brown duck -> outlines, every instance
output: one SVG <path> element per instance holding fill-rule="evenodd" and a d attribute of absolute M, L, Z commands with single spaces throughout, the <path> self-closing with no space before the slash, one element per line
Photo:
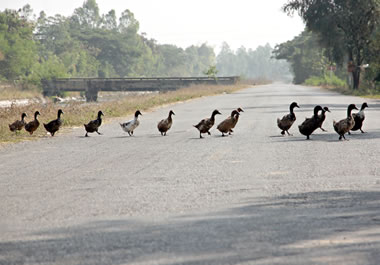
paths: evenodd
<path fill-rule="evenodd" d="M 61 114 L 64 114 L 62 110 L 60 109 L 58 110 L 57 119 L 51 121 L 47 124 L 43 124 L 45 128 L 51 135 L 52 137 L 58 131 L 63 122 L 62 122 L 61 118 Z"/>
<path fill-rule="evenodd" d="M 176 115 L 175 114 L 171 109 L 168 116 L 166 119 L 163 119 L 158 123 L 157 127 L 162 136 L 166 136 L 166 132 L 171 128 L 173 122 L 172 119 L 172 115 Z"/>
<path fill-rule="evenodd" d="M 305 121 L 300 125 L 299 126 L 299 132 L 307 137 L 306 139 L 308 140 L 310 139 L 310 135 L 318 128 L 319 128 L 319 123 L 318 112 L 323 109 L 322 108 L 320 105 L 316 105 L 314 109 L 314 115 L 310 118 L 305 119 Z"/>
<path fill-rule="evenodd" d="M 296 102 L 292 102 L 290 106 L 290 113 L 284 116 L 283 116 L 281 120 L 278 117 L 277 122 L 278 127 L 282 130 L 280 134 L 285 135 L 285 131 L 288 135 L 291 135 L 288 131 L 296 120 L 296 117 L 294 113 L 294 109 L 295 107 L 300 108 Z"/>
<path fill-rule="evenodd" d="M 323 128 L 322 127 L 324 120 L 325 122 L 326 114 L 324 113 L 328 112 L 331 112 L 328 107 L 324 107 L 322 110 L 322 113 L 318 115 L 318 127 L 323 131 L 327 131 Z"/>
<path fill-rule="evenodd" d="M 200 134 L 200 138 L 204 138 L 202 137 L 202 133 L 208 133 L 210 136 L 211 134 L 209 131 L 213 126 L 215 122 L 215 117 L 217 114 L 221 114 L 218 110 L 214 110 L 210 118 L 206 118 L 200 121 L 197 125 L 192 125 L 199 130 Z"/>
<path fill-rule="evenodd" d="M 19 131 L 24 127 L 26 123 L 24 119 L 27 116 L 26 113 L 22 113 L 21 118 L 21 120 L 17 120 L 11 124 L 9 124 L 9 127 L 10 131 L 17 133 L 17 131 Z"/>
<path fill-rule="evenodd" d="M 233 133 L 233 130 L 232 130 L 236 125 L 239 119 L 240 115 L 237 115 L 236 118 L 235 120 L 234 118 L 234 123 L 232 128 L 230 129 L 229 134 Z M 240 112 L 244 112 L 240 107 L 236 109 L 239 113 L 240 114 Z"/>
<path fill-rule="evenodd" d="M 239 114 L 238 110 L 234 110 L 231 112 L 231 116 L 230 116 L 221 122 L 217 127 L 217 129 L 221 132 L 223 137 L 226 136 L 223 134 L 227 133 L 231 134 L 230 133 L 233 127 L 236 123 L 235 123 L 239 116 Z"/>
<path fill-rule="evenodd" d="M 101 116 L 105 116 L 104 115 L 102 111 L 99 111 L 97 117 L 97 119 L 95 120 L 90 121 L 88 124 L 84 124 L 84 125 L 86 132 L 85 137 L 88 137 L 88 133 L 92 133 L 95 132 L 100 135 L 102 134 L 98 132 L 98 128 L 100 127 L 102 123 L 102 119 Z"/>
<path fill-rule="evenodd" d="M 36 111 L 34 114 L 34 119 L 35 120 L 31 121 L 25 125 L 25 130 L 29 132 L 30 134 L 31 136 L 35 130 L 36 131 L 40 124 L 40 123 L 37 118 L 38 115 L 40 115 L 39 111 Z"/>
<path fill-rule="evenodd" d="M 334 129 L 339 135 L 339 140 L 342 140 L 342 137 L 345 141 L 346 139 L 344 135 L 344 134 L 349 132 L 355 125 L 355 121 L 351 113 L 352 113 L 352 110 L 355 109 L 357 110 L 357 107 L 354 105 L 356 104 L 350 104 L 347 109 L 347 116 L 346 118 L 339 121 L 340 122 L 333 121 L 333 125 Z"/>

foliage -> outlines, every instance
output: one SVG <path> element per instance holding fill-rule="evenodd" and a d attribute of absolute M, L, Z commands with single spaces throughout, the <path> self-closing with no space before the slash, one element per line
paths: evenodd
<path fill-rule="evenodd" d="M 81 7 L 75 9 L 72 15 L 68 17 L 57 15 L 49 17 L 42 11 L 36 20 L 33 16 L 33 9 L 28 5 L 18 11 L 6 10 L 0 13 L 0 80 L 21 80 L 26 83 L 39 86 L 42 79 L 65 77 L 130 77 L 141 76 L 145 77 L 160 76 L 202 76 L 209 66 L 215 64 L 215 54 L 212 48 L 205 44 L 184 49 L 168 44 L 159 44 L 153 39 L 148 39 L 145 33 L 139 33 L 139 22 L 130 10 L 124 10 L 118 19 L 115 11 L 111 10 L 105 14 L 100 14 L 96 0 L 86 0 Z"/>
<path fill-rule="evenodd" d="M 273 50 L 270 45 L 260 46 L 255 50 L 249 49 L 248 50 L 244 47 L 239 48 L 236 52 L 232 50 L 227 43 L 223 43 L 222 48 L 217 57 L 217 62 L 216 66 L 219 73 L 221 75 L 241 76 L 247 78 L 255 79 L 260 78 L 268 80 L 288 80 L 291 76 L 288 63 L 284 60 L 277 60 L 272 57 Z"/>
<path fill-rule="evenodd" d="M 19 79 L 23 76 L 30 74 L 30 70 L 37 56 L 36 55 L 37 48 L 35 43 L 33 40 L 33 35 L 34 25 L 22 16 L 22 10 L 17 11 L 11 10 L 5 10 L 4 12 L 0 12 L 0 78 L 8 80 L 14 80 Z"/>
<path fill-rule="evenodd" d="M 344 60 L 344 55 L 353 65 L 353 85 L 356 90 L 359 86 L 361 68 L 360 66 L 369 61 L 368 56 L 373 35 L 380 21 L 380 1 L 376 0 L 324 0 L 320 1 L 300 0 L 289 0 L 283 7 L 284 11 L 290 14 L 296 11 L 304 20 L 308 29 L 318 34 L 320 38 L 320 44 L 327 49 L 328 57 L 338 64 L 342 64 Z"/>
<path fill-rule="evenodd" d="M 340 88 L 344 88 L 346 86 L 346 82 L 338 77 L 334 74 L 328 75 L 327 73 L 326 75 L 320 76 L 312 76 L 306 80 L 305 79 L 305 83 L 306 85 L 317 86 L 328 86 Z"/>
<path fill-rule="evenodd" d="M 324 76 L 328 65 L 332 64 L 325 55 L 325 49 L 319 46 L 318 40 L 318 36 L 310 31 L 303 31 L 300 35 L 291 40 L 276 46 L 274 51 L 273 51 L 275 58 L 287 60 L 291 65 L 294 76 L 293 82 L 296 84 L 300 84 L 304 83 L 306 79 L 310 78 L 312 76 Z"/>
<path fill-rule="evenodd" d="M 218 72 L 217 68 L 216 70 L 216 65 L 211 65 L 213 66 L 210 66 L 208 70 L 203 73 L 209 77 L 214 78 L 216 78 L 216 76 Z"/>

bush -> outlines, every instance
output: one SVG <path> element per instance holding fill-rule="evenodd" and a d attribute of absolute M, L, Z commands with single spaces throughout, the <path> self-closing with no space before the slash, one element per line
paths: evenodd
<path fill-rule="evenodd" d="M 347 85 L 345 81 L 336 76 L 337 75 L 332 74 L 330 77 L 330 75 L 318 76 L 313 76 L 307 79 L 305 82 L 306 85 L 317 86 L 328 86 L 339 87 L 343 88 L 347 87 Z"/>

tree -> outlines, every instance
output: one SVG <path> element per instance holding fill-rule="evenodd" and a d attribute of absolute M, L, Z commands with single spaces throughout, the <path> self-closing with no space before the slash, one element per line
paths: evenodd
<path fill-rule="evenodd" d="M 380 16 L 380 0 L 321 0 L 317 1 L 305 0 L 290 0 L 284 5 L 283 10 L 289 14 L 291 14 L 296 11 L 304 20 L 308 29 L 319 34 L 321 39 L 321 44 L 325 45 L 338 63 L 343 54 L 339 55 L 340 50 L 344 50 L 344 53 L 353 66 L 352 70 L 353 84 L 354 89 L 359 88 L 360 79 L 361 65 L 368 60 L 367 56 L 373 33 L 379 22 Z"/>
<path fill-rule="evenodd" d="M 33 36 L 34 24 L 19 14 L 24 11 L 5 10 L 4 12 L 0 12 L 0 77 L 10 80 L 19 79 L 29 74 L 36 59 L 36 46 L 33 40 Z M 26 6 L 25 11 L 30 13 L 30 6 Z"/>
<path fill-rule="evenodd" d="M 98 28 L 102 22 L 101 16 L 100 16 L 99 12 L 99 8 L 96 2 L 96 0 L 88 0 L 84 2 L 82 7 L 75 9 L 74 14 L 72 18 L 76 23 L 82 27 L 91 28 Z"/>
<path fill-rule="evenodd" d="M 318 36 L 309 31 L 303 31 L 300 35 L 291 40 L 276 46 L 273 52 L 276 59 L 283 59 L 288 61 L 291 65 L 294 76 L 293 82 L 296 84 L 301 84 L 305 82 L 305 80 L 312 76 L 319 76 L 323 75 L 326 68 L 328 64 L 327 58 L 323 56 L 324 51 L 322 47 L 319 46 L 318 41 Z"/>

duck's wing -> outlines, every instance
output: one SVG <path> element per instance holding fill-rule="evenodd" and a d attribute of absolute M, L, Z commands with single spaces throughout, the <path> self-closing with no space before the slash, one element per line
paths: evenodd
<path fill-rule="evenodd" d="M 166 129 L 168 126 L 168 120 L 166 119 L 162 119 L 158 124 L 158 126 L 157 124 L 158 129 Z"/>
<path fill-rule="evenodd" d="M 199 129 L 200 127 L 205 125 L 206 123 L 207 118 L 204 118 L 206 119 L 203 119 L 196 125 L 193 126 Z"/>

